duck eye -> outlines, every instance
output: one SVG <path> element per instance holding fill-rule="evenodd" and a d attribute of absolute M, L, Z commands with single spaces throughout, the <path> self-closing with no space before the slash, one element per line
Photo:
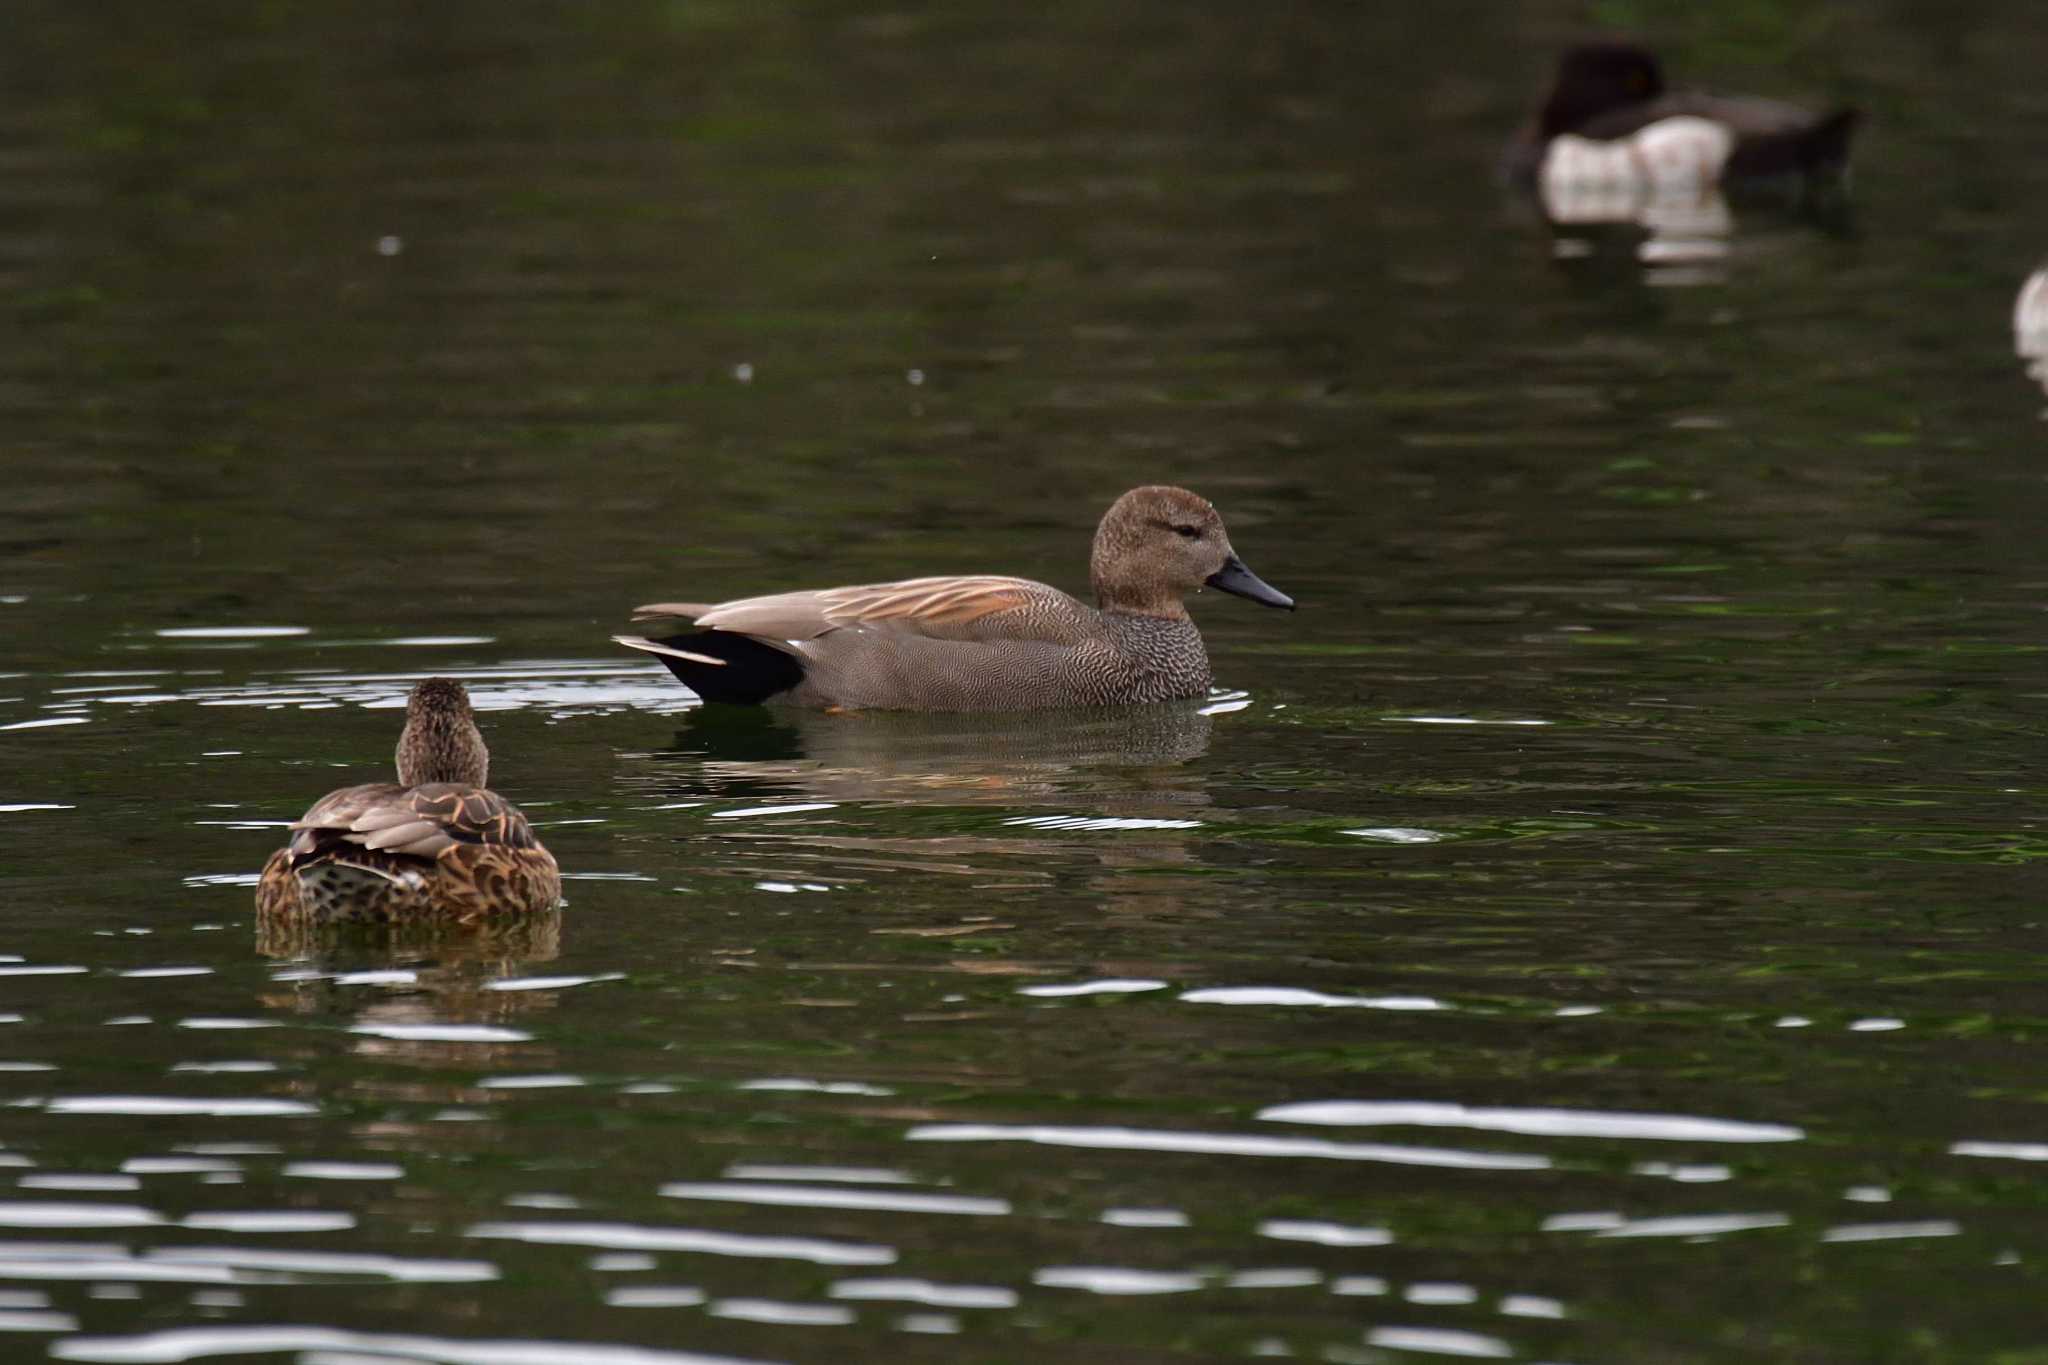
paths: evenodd
<path fill-rule="evenodd" d="M 1199 538 L 1201 533 L 1199 528 L 1195 526 L 1182 524 L 1176 524 L 1172 528 L 1176 534 L 1190 540 Z"/>

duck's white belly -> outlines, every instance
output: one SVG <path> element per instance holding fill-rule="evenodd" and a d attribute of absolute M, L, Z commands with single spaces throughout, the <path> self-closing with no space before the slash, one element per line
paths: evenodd
<path fill-rule="evenodd" d="M 1734 149 L 1735 137 L 1727 127 L 1712 120 L 1688 115 L 1661 119 L 1624 138 L 1600 141 L 1566 133 L 1550 140 L 1539 170 L 1539 183 L 1546 206 L 1565 221 L 1602 221 L 1629 215 L 1616 212 L 1612 200 L 1636 201 L 1645 196 L 1708 190 L 1716 184 Z"/>

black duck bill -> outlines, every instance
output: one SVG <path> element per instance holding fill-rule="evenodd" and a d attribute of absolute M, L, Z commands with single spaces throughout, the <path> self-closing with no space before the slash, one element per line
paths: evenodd
<path fill-rule="evenodd" d="M 1232 554 L 1225 562 L 1223 567 L 1205 580 L 1208 586 L 1269 606 L 1291 610 L 1295 609 L 1294 599 L 1266 583 L 1250 570 L 1237 555 Z"/>

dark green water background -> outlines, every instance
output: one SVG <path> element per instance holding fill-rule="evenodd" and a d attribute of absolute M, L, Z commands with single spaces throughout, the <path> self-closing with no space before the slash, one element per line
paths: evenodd
<path fill-rule="evenodd" d="M 2047 505 L 2041 395 L 2013 353 L 2012 299 L 2048 244 L 2048 27 L 2035 3 L 966 3 L 891 10 L 791 3 L 29 4 L 11 6 L 0 64 L 0 1348 L 6 1361 L 955 1362 L 2048 1362 L 2048 1011 L 2043 1008 Z M 1079 590 L 1094 518 L 1125 486 L 1163 479 L 1209 494 L 1253 568 L 1303 602 L 1292 617 L 1212 594 L 1195 604 L 1225 688 L 1209 704 L 1018 719 L 700 713 L 662 671 L 607 644 L 632 603 L 951 571 L 1021 572 Z M 1821 222 L 1750 206 L 1718 281 L 1677 288 L 1615 246 L 1566 262 L 1488 168 L 1563 41 L 1600 22 L 1639 25 L 1689 78 L 1868 111 L 1850 213 Z M 408 682 L 431 671 L 468 680 L 496 755 L 493 784 L 529 810 L 572 880 L 561 923 L 480 940 L 262 942 L 248 884 L 285 823 L 327 788 L 384 770 Z"/>

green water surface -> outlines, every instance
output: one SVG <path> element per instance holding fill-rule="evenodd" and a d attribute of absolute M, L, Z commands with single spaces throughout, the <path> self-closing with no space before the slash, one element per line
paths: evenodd
<path fill-rule="evenodd" d="M 2012 300 L 2048 248 L 2048 29 L 2031 3 L 981 4 L 27 3 L 0 53 L 0 1357 L 10 1361 L 911 1362 L 2048 1362 L 2048 1092 L 2044 398 L 2013 351 Z M 1250 566 L 1303 604 L 1292 616 L 1209 593 L 1195 602 L 1220 690 L 1187 705 L 995 718 L 702 711 L 659 667 L 608 644 L 634 604 L 962 570 L 1026 574 L 1081 591 L 1093 522 L 1126 486 L 1178 481 L 1214 498 Z M 1738 204 L 1727 256 L 1702 273 L 1645 266 L 1625 230 L 1564 250 L 1490 169 L 1561 44 L 1600 25 L 1654 35 L 1680 78 L 1866 110 L 1847 205 Z M 529 812 L 570 878 L 560 919 L 485 935 L 259 936 L 249 884 L 285 824 L 328 788 L 385 773 L 406 688 L 431 672 L 468 682 L 494 753 L 493 784 Z"/>

